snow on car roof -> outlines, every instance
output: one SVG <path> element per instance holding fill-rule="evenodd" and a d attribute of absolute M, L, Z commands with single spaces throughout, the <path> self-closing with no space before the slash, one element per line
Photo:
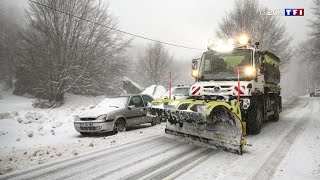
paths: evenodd
<path fill-rule="evenodd" d="M 124 108 L 126 105 L 128 101 L 129 97 L 130 96 L 115 96 L 113 97 L 108 97 L 106 98 L 97 105 L 99 107 L 109 107 L 116 106 L 114 107 Z"/>

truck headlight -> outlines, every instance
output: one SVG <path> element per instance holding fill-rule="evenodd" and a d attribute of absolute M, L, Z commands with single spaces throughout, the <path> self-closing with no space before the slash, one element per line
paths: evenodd
<path fill-rule="evenodd" d="M 249 66 L 250 67 L 246 67 L 245 70 L 245 75 L 248 76 L 253 76 L 255 72 L 255 69 L 254 68 Z"/>
<path fill-rule="evenodd" d="M 198 75 L 198 71 L 197 70 L 193 70 L 192 72 L 192 76 L 195 77 L 199 76 Z"/>
<path fill-rule="evenodd" d="M 99 120 L 107 120 L 107 115 L 105 114 L 100 116 L 96 119 Z"/>
<path fill-rule="evenodd" d="M 240 36 L 238 42 L 239 40 L 240 45 L 246 45 L 249 41 L 249 39 L 247 35 L 242 35 Z"/>

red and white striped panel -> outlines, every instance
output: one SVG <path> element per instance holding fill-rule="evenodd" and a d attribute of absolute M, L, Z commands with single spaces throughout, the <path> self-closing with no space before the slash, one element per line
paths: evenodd
<path fill-rule="evenodd" d="M 197 96 L 201 95 L 201 86 L 192 86 L 191 91 L 190 89 L 191 96 Z"/>
<path fill-rule="evenodd" d="M 239 91 L 240 95 L 243 95 L 248 94 L 247 90 L 245 86 L 240 86 L 240 90 L 238 91 L 238 86 L 234 86 L 233 93 L 233 95 L 238 95 L 238 93 Z"/>

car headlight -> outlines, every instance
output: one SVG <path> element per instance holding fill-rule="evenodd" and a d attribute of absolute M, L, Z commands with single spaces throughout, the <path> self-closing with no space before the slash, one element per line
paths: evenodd
<path fill-rule="evenodd" d="M 80 117 L 76 115 L 75 117 L 74 115 L 74 121 L 80 121 Z"/>
<path fill-rule="evenodd" d="M 107 115 L 105 114 L 100 116 L 96 119 L 99 120 L 107 120 Z"/>

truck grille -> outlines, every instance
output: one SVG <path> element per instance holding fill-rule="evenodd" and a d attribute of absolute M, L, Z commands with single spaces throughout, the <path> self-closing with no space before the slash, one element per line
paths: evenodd
<path fill-rule="evenodd" d="M 80 118 L 81 121 L 89 121 L 96 120 L 96 118 Z"/>
<path fill-rule="evenodd" d="M 206 93 L 210 93 L 212 94 L 219 93 L 223 92 L 221 93 L 230 93 L 232 90 L 232 86 L 224 85 L 223 86 L 219 86 L 218 85 L 219 89 L 217 92 L 215 89 L 216 86 L 204 86 L 204 88 L 203 92 Z"/>

